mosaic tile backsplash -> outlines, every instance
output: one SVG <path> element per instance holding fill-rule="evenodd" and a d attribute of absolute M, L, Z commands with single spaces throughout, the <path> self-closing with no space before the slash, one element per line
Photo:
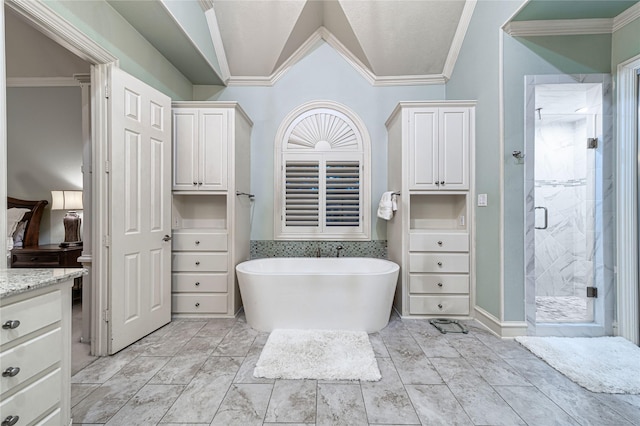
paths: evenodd
<path fill-rule="evenodd" d="M 341 246 L 344 248 L 340 252 L 340 257 L 366 257 L 387 259 L 387 240 L 361 241 L 285 241 L 263 240 L 252 240 L 250 244 L 250 253 L 251 259 L 271 257 L 317 257 L 318 253 L 323 257 L 336 257 L 338 251 L 337 247 Z"/>

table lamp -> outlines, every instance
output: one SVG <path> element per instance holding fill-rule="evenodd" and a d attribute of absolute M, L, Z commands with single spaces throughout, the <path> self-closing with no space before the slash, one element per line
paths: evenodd
<path fill-rule="evenodd" d="M 83 209 L 82 198 L 82 191 L 51 191 L 52 195 L 52 210 L 68 210 L 63 220 L 65 231 L 65 238 L 64 242 L 60 243 L 60 247 L 82 246 L 80 231 L 81 219 L 77 212 Z"/>

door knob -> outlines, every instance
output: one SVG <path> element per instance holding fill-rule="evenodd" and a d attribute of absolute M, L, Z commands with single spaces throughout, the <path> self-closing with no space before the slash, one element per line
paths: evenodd
<path fill-rule="evenodd" d="M 166 242 L 171 240 L 172 238 L 171 236 L 167 235 L 166 235 L 161 239 Z"/>

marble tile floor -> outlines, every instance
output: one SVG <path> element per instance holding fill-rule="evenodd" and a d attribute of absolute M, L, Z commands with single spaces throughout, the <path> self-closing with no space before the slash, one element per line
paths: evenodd
<path fill-rule="evenodd" d="M 252 370 L 269 335 L 250 329 L 242 315 L 238 319 L 176 320 L 113 356 L 97 359 L 72 377 L 72 413 L 74 424 L 95 425 L 242 425 L 599 425 L 637 425 L 640 418 L 640 395 L 612 395 L 591 393 L 567 379 L 512 340 L 499 339 L 474 322 L 468 322 L 469 334 L 441 334 L 425 320 L 403 320 L 393 314 L 388 327 L 369 336 L 383 377 L 380 382 L 255 379 Z"/>

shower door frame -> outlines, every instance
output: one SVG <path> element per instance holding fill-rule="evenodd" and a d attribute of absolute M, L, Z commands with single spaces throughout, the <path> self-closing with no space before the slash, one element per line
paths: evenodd
<path fill-rule="evenodd" d="M 531 75 L 525 77 L 525 197 L 524 201 L 525 233 L 525 311 L 529 335 L 546 336 L 601 336 L 613 334 L 614 306 L 613 239 L 614 235 L 613 222 L 614 201 L 613 180 L 613 124 L 611 91 L 612 89 L 611 76 L 607 74 L 586 74 L 584 75 Z M 593 283 L 598 289 L 598 297 L 594 301 L 593 322 L 577 323 L 536 323 L 536 316 L 535 225 L 535 113 L 535 85 L 566 84 L 581 84 L 602 84 L 602 124 L 603 134 L 600 142 L 603 155 L 603 174 L 598 177 L 600 188 L 599 194 L 600 199 L 596 198 L 595 207 L 596 239 L 598 243 L 595 254 L 602 259 L 600 266 L 594 265 Z"/>

